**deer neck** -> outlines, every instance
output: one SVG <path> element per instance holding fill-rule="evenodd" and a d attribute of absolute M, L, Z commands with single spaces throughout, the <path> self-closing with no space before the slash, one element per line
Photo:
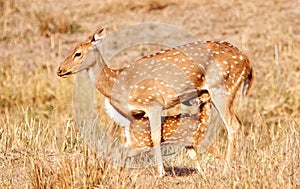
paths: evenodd
<path fill-rule="evenodd" d="M 117 80 L 119 75 L 122 71 L 124 69 L 117 69 L 115 70 L 108 67 L 100 53 L 96 53 L 98 54 L 97 60 L 100 66 L 99 72 L 99 76 L 96 83 L 96 88 L 105 96 L 110 99 L 111 99 L 112 88 Z"/>

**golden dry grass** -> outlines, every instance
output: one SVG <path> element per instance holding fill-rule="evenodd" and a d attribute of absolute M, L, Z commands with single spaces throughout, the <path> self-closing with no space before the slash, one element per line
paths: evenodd
<path fill-rule="evenodd" d="M 239 0 L 207 1 L 185 0 L 181 2 L 171 0 L 165 1 L 124 2 L 119 0 L 89 1 L 54 0 L 50 2 L 45 0 L 36 1 L 0 0 L 0 164 L 0 186 L 4 188 L 126 188 L 268 188 L 300 188 L 300 182 L 300 81 L 300 6 L 297 0 L 285 1 L 281 0 L 273 1 L 245 1 Z M 163 22 L 176 25 L 194 33 L 200 40 L 225 40 L 233 43 L 249 55 L 255 70 L 256 80 L 249 96 L 238 100 L 236 104 L 238 115 L 244 124 L 238 134 L 239 142 L 232 169 L 228 174 L 222 174 L 222 163 L 212 156 L 206 153 L 199 157 L 205 174 L 194 173 L 193 165 L 183 152 L 165 162 L 169 176 L 157 180 L 152 170 L 142 169 L 130 170 L 112 167 L 109 163 L 99 160 L 95 156 L 86 146 L 76 131 L 72 110 L 72 79 L 61 79 L 56 76 L 56 69 L 75 44 L 83 40 L 99 26 L 106 26 L 112 30 L 128 25 L 147 21 Z M 223 154 L 226 146 L 226 133 L 222 133 L 214 146 Z"/>

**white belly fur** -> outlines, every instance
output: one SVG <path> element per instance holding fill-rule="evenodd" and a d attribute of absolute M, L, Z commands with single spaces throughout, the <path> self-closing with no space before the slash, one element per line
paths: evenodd
<path fill-rule="evenodd" d="M 110 103 L 108 98 L 105 98 L 104 106 L 107 114 L 108 114 L 111 119 L 112 119 L 120 125 L 124 126 L 125 127 L 129 127 L 130 123 L 130 121 L 116 110 Z"/>
<path fill-rule="evenodd" d="M 124 131 L 126 140 L 125 147 L 129 147 L 131 144 L 129 128 L 131 122 L 125 117 L 116 110 L 110 103 L 108 98 L 105 98 L 104 105 L 106 112 L 111 119 L 112 119 L 120 125 L 124 127 L 125 133 Z"/>

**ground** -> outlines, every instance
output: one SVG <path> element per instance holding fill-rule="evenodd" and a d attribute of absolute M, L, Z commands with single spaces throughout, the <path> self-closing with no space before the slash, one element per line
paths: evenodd
<path fill-rule="evenodd" d="M 300 63 L 300 6 L 298 0 L 254 1 L 230 0 L 177 1 L 173 0 L 161 1 L 156 0 L 136 1 L 106 0 L 101 1 L 45 0 L 33 1 L 11 0 L 0 0 L 0 165 L 0 186 L 6 188 L 178 188 L 300 188 L 300 182 L 300 126 Z M 243 98 L 239 92 L 235 106 L 240 119 L 243 124 L 238 133 L 239 142 L 233 160 L 232 168 L 224 175 L 223 170 L 223 163 L 212 155 L 205 153 L 199 157 L 203 171 L 201 174 L 195 172 L 194 166 L 183 151 L 164 162 L 168 175 L 161 179 L 157 178 L 153 169 L 128 169 L 114 167 L 109 163 L 97 158 L 81 139 L 76 129 L 72 107 L 72 98 L 73 78 L 61 79 L 55 74 L 58 66 L 77 44 L 85 39 L 100 26 L 107 28 L 108 32 L 133 24 L 144 22 L 155 22 L 172 24 L 190 32 L 201 40 L 220 40 L 232 42 L 249 56 L 255 72 L 255 81 L 249 95 Z M 148 48 L 131 53 L 124 53 L 115 60 L 126 63 L 150 52 Z M 226 132 L 221 132 L 214 146 L 220 154 L 224 154 L 226 147 Z"/>

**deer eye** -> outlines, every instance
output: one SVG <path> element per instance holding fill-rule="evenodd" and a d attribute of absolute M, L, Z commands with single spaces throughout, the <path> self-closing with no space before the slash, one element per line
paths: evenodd
<path fill-rule="evenodd" d="M 81 52 L 76 52 L 74 56 L 74 57 L 78 57 L 81 56 Z"/>

